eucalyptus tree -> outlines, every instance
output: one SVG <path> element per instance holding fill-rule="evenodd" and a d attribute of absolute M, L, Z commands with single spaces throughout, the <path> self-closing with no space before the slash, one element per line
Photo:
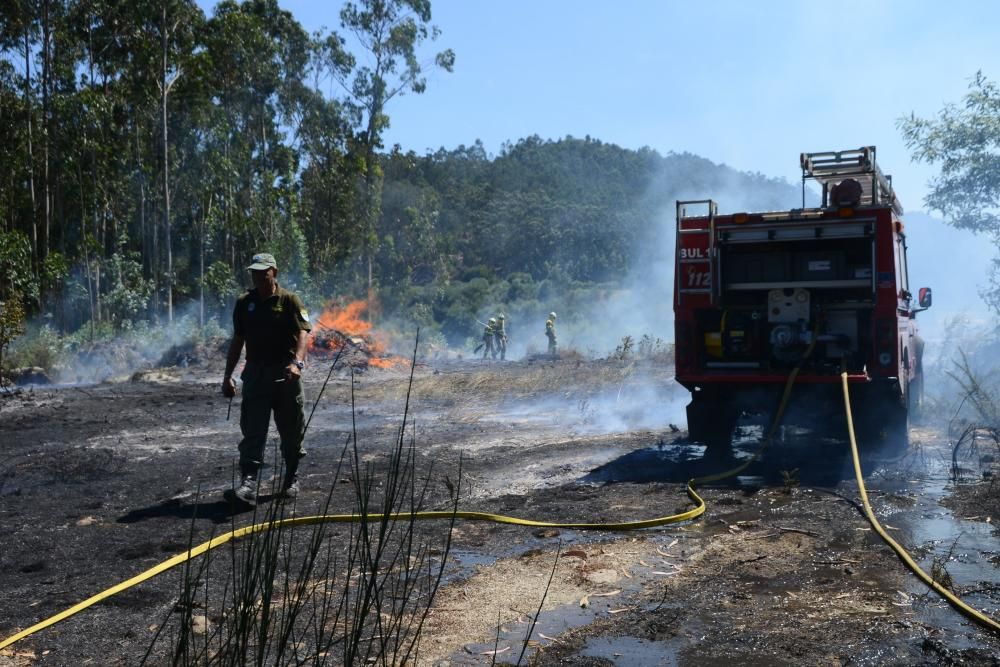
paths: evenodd
<path fill-rule="evenodd" d="M 457 229 L 447 229 L 449 213 L 463 215 L 468 213 L 463 204 L 463 191 L 471 188 L 476 177 L 471 173 L 465 175 L 467 188 L 456 188 L 455 184 L 441 174 L 431 173 L 438 165 L 432 157 L 418 158 L 414 152 L 403 153 L 397 147 L 383 157 L 385 184 L 383 190 L 380 223 L 383 234 L 377 254 L 377 267 L 385 285 L 391 284 L 402 288 L 433 283 L 446 283 L 451 277 L 457 257 L 458 237 L 466 231 L 463 224 Z"/>
<path fill-rule="evenodd" d="M 173 299 L 174 281 L 172 221 L 171 215 L 170 168 L 170 151 L 168 113 L 168 100 L 173 87 L 184 74 L 185 61 L 192 54 L 195 28 L 203 17 L 200 8 L 191 0 L 159 0 L 159 10 L 160 76 L 157 82 L 160 95 L 162 138 L 162 166 L 163 212 L 166 258 L 166 301 L 168 322 L 173 320 Z"/>
<path fill-rule="evenodd" d="M 3 198 L 6 208 L 5 222 L 9 232 L 19 228 L 30 233 L 32 266 L 38 252 L 38 228 L 34 155 L 35 128 L 37 124 L 35 113 L 35 81 L 32 76 L 32 67 L 39 40 L 39 25 L 37 8 L 34 3 L 28 3 L 17 0 L 3 0 L 0 13 L 0 51 L 3 55 L 0 71 L 0 84 L 3 88 L 3 102 L 0 111 L 4 135 L 11 134 L 10 141 L 4 141 L 2 169 L 5 173 L 4 183 L 12 188 Z M 25 196 L 16 196 L 21 173 L 28 188 Z M 16 63 L 20 64 L 21 71 L 17 72 Z M 18 88 L 21 92 L 19 101 L 17 95 Z"/>
<path fill-rule="evenodd" d="M 449 72 L 453 69 L 456 54 L 450 49 L 441 50 L 428 62 L 421 62 L 418 51 L 424 42 L 437 40 L 440 30 L 431 24 L 431 0 L 362 0 L 345 4 L 340 13 L 341 27 L 352 35 L 359 46 L 361 60 L 343 52 L 343 41 L 333 40 L 329 42 L 331 58 L 341 66 L 335 68 L 349 96 L 349 103 L 361 127 L 358 137 L 363 156 L 364 172 L 358 214 L 364 229 L 364 250 L 367 266 L 367 283 L 370 291 L 374 288 L 373 263 L 379 240 L 377 226 L 381 205 L 382 173 L 379 164 L 378 152 L 382 147 L 382 136 L 389 123 L 386 107 L 392 99 L 407 92 L 424 93 L 427 84 L 424 69 L 430 65 Z"/>
<path fill-rule="evenodd" d="M 352 130 L 346 110 L 338 100 L 326 98 L 319 89 L 320 84 L 316 82 L 310 95 L 303 105 L 296 132 L 301 168 L 299 177 L 300 189 L 300 214 L 303 221 L 303 230 L 309 243 L 312 274 L 322 282 L 331 277 L 335 267 L 349 265 L 348 259 L 363 250 L 360 243 L 363 231 L 355 214 L 356 184 L 362 171 L 352 139 Z"/>
<path fill-rule="evenodd" d="M 26 182 L 33 192 L 33 171 L 30 161 L 30 143 L 32 119 L 30 115 L 30 83 L 27 77 L 20 77 L 15 63 L 21 61 L 24 35 L 29 32 L 22 27 L 23 15 L 16 12 L 15 0 L 2 0 L 0 15 L 0 232 L 7 233 L 19 228 L 23 223 L 22 209 L 24 197 L 20 185 Z"/>
<path fill-rule="evenodd" d="M 958 228 L 985 235 L 1000 250 L 1000 87 L 980 72 L 974 76 L 960 105 L 948 104 L 932 119 L 917 118 L 914 114 L 899 119 L 898 125 L 915 161 L 940 165 L 940 172 L 930 183 L 931 189 L 923 201 L 929 209 L 940 212 L 947 222 Z M 982 296 L 1000 314 L 1000 256 L 994 262 L 990 290 Z"/>
<path fill-rule="evenodd" d="M 251 0 L 241 4 L 228 0 L 217 5 L 214 16 L 208 21 L 205 39 L 207 85 L 218 102 L 219 112 L 215 119 L 221 126 L 211 140 L 219 142 L 227 172 L 222 202 L 230 258 L 242 256 L 260 244 L 294 246 L 301 232 L 296 215 L 296 174 L 298 170 L 298 152 L 286 142 L 285 127 L 302 106 L 305 87 L 303 81 L 309 57 L 309 36 L 289 12 L 282 10 L 274 0 Z M 285 257 L 286 262 L 299 257 Z"/>
<path fill-rule="evenodd" d="M 58 19 L 58 15 L 63 3 L 50 0 L 39 0 L 38 7 L 41 39 L 39 44 L 41 65 L 41 77 L 40 86 L 42 110 L 42 182 L 43 198 L 42 203 L 43 231 L 41 235 L 36 234 L 35 242 L 36 274 L 39 263 L 43 259 L 51 230 L 52 199 L 51 194 L 52 190 L 51 175 L 52 140 L 56 125 L 53 121 L 52 107 L 53 65 L 55 46 L 55 35 L 54 24 Z"/>
<path fill-rule="evenodd" d="M 0 205 L 5 211 L 5 226 L 25 232 L 30 237 L 31 259 L 28 273 L 34 280 L 33 307 L 40 305 L 52 283 L 41 279 L 54 266 L 62 263 L 62 258 L 47 259 L 53 246 L 65 251 L 64 212 L 66 148 L 69 138 L 66 131 L 68 109 L 76 88 L 76 74 L 80 50 L 71 29 L 66 2 L 47 0 L 32 2 L 8 0 L 0 6 L 0 91 L 0 127 L 0 172 L 3 182 Z"/>
<path fill-rule="evenodd" d="M 80 0 L 69 5 L 62 33 L 64 42 L 74 48 L 72 85 L 68 87 L 60 122 L 65 140 L 61 151 L 59 189 L 60 230 L 63 248 L 69 238 L 78 255 L 77 265 L 84 274 L 90 318 L 93 325 L 103 319 L 104 259 L 113 253 L 119 233 L 118 224 L 124 217 L 118 208 L 131 200 L 122 184 L 118 157 L 122 148 L 114 111 L 121 103 L 122 61 L 115 58 L 117 44 L 125 27 L 120 26 L 112 4 L 98 0 Z"/>
<path fill-rule="evenodd" d="M 9 232 L 19 227 L 20 219 L 19 212 L 22 190 L 19 186 L 23 181 L 24 162 L 22 158 L 23 151 L 19 145 L 22 137 L 17 128 L 24 116 L 23 105 L 17 90 L 17 79 L 14 67 L 6 59 L 0 59 L 0 233 Z"/>

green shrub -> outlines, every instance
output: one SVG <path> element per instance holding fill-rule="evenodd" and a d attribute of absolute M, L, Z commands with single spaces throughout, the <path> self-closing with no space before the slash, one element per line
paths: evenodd
<path fill-rule="evenodd" d="M 7 347 L 18 337 L 24 333 L 24 320 L 25 316 L 23 304 L 19 296 L 15 292 L 6 302 L 0 302 L 0 372 L 4 367 L 4 354 Z"/>
<path fill-rule="evenodd" d="M 106 271 L 113 281 L 112 287 L 102 300 L 114 327 L 120 329 L 130 329 L 135 322 L 139 314 L 145 312 L 153 292 L 152 280 L 144 279 L 140 252 L 115 253 L 108 259 Z"/>
<path fill-rule="evenodd" d="M 31 243 L 27 235 L 19 231 L 0 232 L 0 300 L 9 301 L 16 297 L 33 301 L 37 300 L 39 287 L 37 281 L 33 277 L 31 262 Z"/>
<path fill-rule="evenodd" d="M 40 367 L 48 372 L 57 367 L 64 357 L 64 346 L 61 338 L 54 328 L 47 324 L 39 325 L 28 325 L 23 330 L 23 335 L 13 340 L 4 359 L 4 365 L 8 368 Z"/>

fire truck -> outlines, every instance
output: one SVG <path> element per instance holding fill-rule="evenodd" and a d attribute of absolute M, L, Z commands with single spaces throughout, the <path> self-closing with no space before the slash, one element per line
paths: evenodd
<path fill-rule="evenodd" d="M 856 427 L 862 445 L 879 443 L 905 447 L 908 419 L 919 409 L 923 394 L 922 344 L 914 316 L 931 305 L 931 288 L 920 288 L 915 296 L 911 291 L 906 261 L 907 239 L 901 207 L 890 180 L 877 165 L 874 145 L 854 150 L 801 154 L 802 207 L 786 211 L 719 213 L 715 200 L 678 201 L 674 300 L 676 380 L 692 393 L 687 413 L 690 438 L 716 451 L 730 451 L 732 431 L 742 415 L 774 413 L 789 375 L 798 367 L 793 395 L 801 401 L 811 401 L 829 416 L 841 414 L 840 373 L 847 372 Z M 806 207 L 807 184 L 813 182 L 820 188 L 820 206 Z"/>

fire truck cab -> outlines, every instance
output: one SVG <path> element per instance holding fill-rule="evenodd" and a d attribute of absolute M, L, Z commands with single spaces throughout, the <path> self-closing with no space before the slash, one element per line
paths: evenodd
<path fill-rule="evenodd" d="M 715 200 L 677 201 L 676 259 L 674 293 L 676 380 L 692 393 L 687 412 L 690 437 L 714 449 L 728 448 L 735 423 L 744 412 L 773 413 L 790 372 L 800 366 L 795 385 L 813 388 L 813 395 L 839 399 L 840 372 L 847 370 L 856 425 L 862 445 L 877 440 L 905 446 L 908 416 L 919 408 L 923 395 L 922 344 L 914 316 L 931 305 L 931 289 L 921 287 L 915 296 L 910 286 L 906 257 L 906 231 L 892 182 L 877 166 L 875 146 L 853 150 L 801 154 L 803 208 L 770 212 L 739 212 L 720 215 Z M 821 186 L 821 205 L 805 207 L 807 180 Z"/>

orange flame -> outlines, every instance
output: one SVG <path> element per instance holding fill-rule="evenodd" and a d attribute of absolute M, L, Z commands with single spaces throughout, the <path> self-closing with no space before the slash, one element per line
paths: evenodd
<path fill-rule="evenodd" d="M 369 333 L 372 327 L 371 323 L 361 319 L 361 315 L 368 310 L 368 304 L 364 301 L 354 301 L 341 308 L 333 304 L 316 319 L 317 328 L 328 330 L 334 330 L 353 336 L 362 336 Z"/>
<path fill-rule="evenodd" d="M 309 340 L 309 353 L 328 356 L 336 352 L 349 343 L 367 352 L 367 365 L 378 368 L 388 368 L 409 363 L 406 359 L 387 353 L 388 338 L 384 332 L 374 331 L 371 322 L 362 319 L 362 315 L 370 310 L 369 301 L 358 300 L 349 303 L 345 306 L 338 306 L 332 303 L 315 321 L 315 326 Z"/>

